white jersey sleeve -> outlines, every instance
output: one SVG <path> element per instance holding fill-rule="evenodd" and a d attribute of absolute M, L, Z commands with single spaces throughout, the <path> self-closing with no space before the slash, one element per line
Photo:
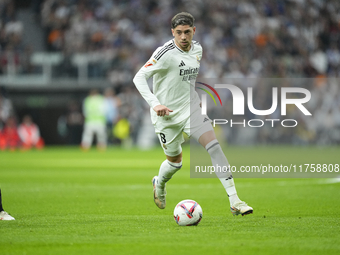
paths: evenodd
<path fill-rule="evenodd" d="M 163 56 L 165 57 L 158 59 L 160 60 L 156 60 L 156 57 L 163 53 L 161 52 L 162 48 L 160 46 L 152 55 L 151 57 L 146 63 L 137 73 L 134 78 L 133 81 L 136 87 L 142 96 L 147 102 L 151 108 L 153 108 L 158 105 L 162 105 L 161 104 L 155 95 L 151 92 L 147 82 L 147 80 L 155 74 L 167 70 L 169 66 L 169 61 L 166 60 L 169 58 L 169 55 Z"/>
<path fill-rule="evenodd" d="M 149 60 L 137 73 L 133 80 L 142 97 L 147 101 L 151 108 L 150 112 L 151 114 L 152 123 L 165 121 L 168 123 L 178 123 L 185 119 L 187 119 L 196 107 L 199 107 L 199 98 L 195 88 L 195 83 L 199 70 L 202 53 L 202 48 L 197 42 L 193 41 L 189 51 L 184 51 L 179 48 L 172 39 L 156 50 Z M 157 105 L 164 105 L 173 111 L 167 117 L 158 116 L 153 109 Z M 146 80 L 153 76 L 153 87 L 151 92 Z"/>

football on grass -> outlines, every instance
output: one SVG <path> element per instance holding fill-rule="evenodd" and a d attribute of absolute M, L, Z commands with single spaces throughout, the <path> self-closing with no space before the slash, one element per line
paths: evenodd
<path fill-rule="evenodd" d="M 177 224 L 181 226 L 189 226 L 198 225 L 202 218 L 203 214 L 202 208 L 201 207 L 196 201 L 192 200 L 183 200 L 177 204 L 174 210 L 174 218 Z"/>

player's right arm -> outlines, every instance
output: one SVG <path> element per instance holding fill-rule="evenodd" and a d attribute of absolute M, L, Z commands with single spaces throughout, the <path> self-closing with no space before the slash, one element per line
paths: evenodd
<path fill-rule="evenodd" d="M 162 116 L 169 115 L 169 112 L 172 112 L 172 110 L 161 104 L 155 95 L 151 91 L 147 82 L 147 80 L 155 74 L 159 72 L 164 72 L 164 76 L 168 67 L 168 62 L 166 61 L 170 54 L 166 54 L 161 58 L 157 58 L 160 49 L 157 49 L 147 63 L 138 71 L 133 80 L 136 87 L 142 96 L 147 102 L 152 109 L 156 112 L 158 116 Z"/>

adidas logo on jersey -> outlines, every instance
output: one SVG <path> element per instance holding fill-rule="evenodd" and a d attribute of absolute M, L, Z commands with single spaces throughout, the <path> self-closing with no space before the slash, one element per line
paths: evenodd
<path fill-rule="evenodd" d="M 208 118 L 204 118 L 204 121 L 203 122 L 209 121 L 209 119 Z"/>
<path fill-rule="evenodd" d="M 183 59 L 179 65 L 179 67 L 185 66 L 185 62 L 184 64 Z"/>

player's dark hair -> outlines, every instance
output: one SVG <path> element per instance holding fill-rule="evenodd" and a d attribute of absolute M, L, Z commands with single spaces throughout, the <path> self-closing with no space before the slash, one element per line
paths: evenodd
<path fill-rule="evenodd" d="M 177 27 L 179 25 L 189 25 L 191 27 L 195 26 L 194 25 L 195 18 L 189 13 L 185 12 L 182 12 L 177 14 L 172 18 L 171 23 L 171 28 L 173 29 Z"/>

